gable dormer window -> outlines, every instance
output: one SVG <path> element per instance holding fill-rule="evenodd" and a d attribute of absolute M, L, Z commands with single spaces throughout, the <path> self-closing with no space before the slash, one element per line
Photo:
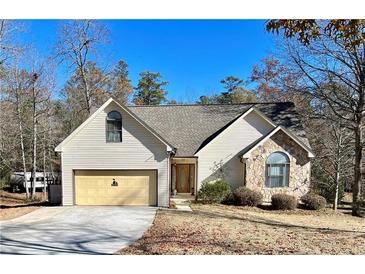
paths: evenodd
<path fill-rule="evenodd" d="M 121 114 L 117 111 L 112 111 L 107 114 L 106 127 L 106 141 L 109 142 L 121 142 L 122 140 L 122 118 Z"/>

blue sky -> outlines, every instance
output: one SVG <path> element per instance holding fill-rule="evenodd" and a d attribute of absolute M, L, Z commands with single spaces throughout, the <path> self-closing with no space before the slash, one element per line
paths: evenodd
<path fill-rule="evenodd" d="M 167 87 L 169 100 L 173 98 L 179 101 L 193 101 L 203 94 L 211 94 L 221 91 L 221 84 L 218 82 L 226 76 L 233 75 L 245 79 L 249 77 L 253 65 L 271 53 L 274 49 L 274 37 L 266 32 L 264 26 L 265 20 L 103 20 L 102 22 L 111 30 L 110 43 L 100 48 L 100 55 L 99 60 L 102 66 L 111 66 L 120 59 L 124 59 L 129 65 L 130 77 L 134 86 L 137 84 L 139 73 L 147 70 L 161 73 L 164 79 L 170 83 Z M 50 53 L 55 42 L 58 28 L 62 20 L 25 20 L 27 32 L 22 35 L 22 39 L 27 42 L 31 42 L 41 55 L 46 55 Z M 59 67 L 57 75 L 57 85 L 59 90 L 69 75 L 65 67 Z"/>

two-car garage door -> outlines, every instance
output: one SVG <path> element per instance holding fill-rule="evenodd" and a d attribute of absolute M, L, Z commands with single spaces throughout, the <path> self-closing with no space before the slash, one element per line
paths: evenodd
<path fill-rule="evenodd" d="M 75 203 L 78 205 L 151 205 L 153 206 L 157 204 L 157 187 L 156 170 L 75 170 Z"/>

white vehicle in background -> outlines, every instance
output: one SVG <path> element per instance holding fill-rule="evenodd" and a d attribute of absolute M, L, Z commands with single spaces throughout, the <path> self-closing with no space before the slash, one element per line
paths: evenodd
<path fill-rule="evenodd" d="M 22 191 L 24 191 L 27 186 L 30 190 L 31 189 L 32 179 L 32 172 L 26 172 L 25 180 L 24 177 L 24 172 L 14 172 L 11 176 L 10 183 L 10 187 L 13 192 Z M 44 177 L 44 173 L 42 172 L 36 172 L 36 179 L 35 186 L 36 190 L 40 190 L 48 186 L 48 184 L 58 180 L 58 174 L 56 173 L 53 174 L 55 178 L 52 177 L 52 173 L 48 172 L 45 172 L 45 179 Z"/>

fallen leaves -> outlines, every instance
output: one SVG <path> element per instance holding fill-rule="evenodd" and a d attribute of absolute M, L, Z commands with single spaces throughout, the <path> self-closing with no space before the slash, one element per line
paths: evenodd
<path fill-rule="evenodd" d="M 220 205 L 208 205 L 192 204 L 193 212 L 184 212 L 159 210 L 153 225 L 139 241 L 124 249 L 120 250 L 117 254 L 365 254 L 365 224 L 362 219 L 348 215 L 328 212 L 298 211 L 290 212 L 270 211 L 254 208 L 248 208 Z"/>
<path fill-rule="evenodd" d="M 0 191 L 0 220 L 7 220 L 22 216 L 35 210 L 39 208 L 38 204 L 41 204 L 38 200 L 33 202 L 29 202 L 26 200 L 25 193 L 11 193 L 4 191 Z M 36 193 L 39 200 L 43 198 L 43 193 Z"/>

